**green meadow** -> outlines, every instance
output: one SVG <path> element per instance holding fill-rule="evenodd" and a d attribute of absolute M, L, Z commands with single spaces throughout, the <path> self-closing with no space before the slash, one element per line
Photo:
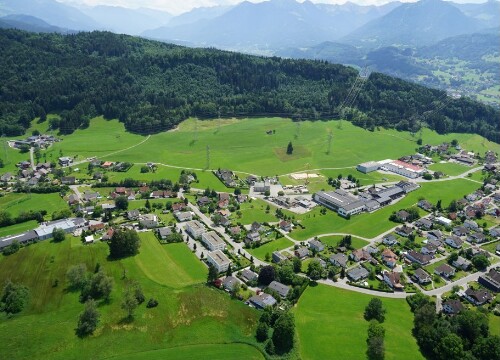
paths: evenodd
<path fill-rule="evenodd" d="M 366 343 L 368 323 L 363 317 L 364 309 L 370 300 L 371 296 L 319 284 L 313 287 L 308 287 L 301 297 L 295 310 L 296 325 L 298 337 L 299 350 L 302 358 L 310 360 L 319 359 L 366 359 Z M 409 307 L 404 299 L 392 299 L 382 298 L 383 304 L 387 310 L 386 319 L 383 325 L 386 331 L 385 342 L 385 359 L 424 359 L 419 350 L 415 340 L 412 335 L 413 317 Z"/>
<path fill-rule="evenodd" d="M 456 176 L 461 174 L 471 169 L 471 167 L 455 163 L 437 163 L 430 165 L 428 168 L 431 170 L 436 171 L 440 171 L 449 176 Z"/>
<path fill-rule="evenodd" d="M 246 250 L 253 256 L 261 260 L 265 259 L 266 254 L 269 254 L 271 256 L 274 251 L 279 251 L 294 245 L 293 242 L 285 238 L 280 238 L 280 239 L 269 242 L 259 247 L 251 249 Z"/>
<path fill-rule="evenodd" d="M 13 216 L 17 216 L 19 213 L 31 210 L 35 211 L 46 210 L 49 217 L 54 211 L 57 211 L 67 207 L 67 205 L 63 198 L 58 193 L 44 194 L 9 193 L 0 198 L 0 209 L 8 212 Z"/>
<path fill-rule="evenodd" d="M 25 247 L 13 255 L 0 257 L 0 285 L 8 279 L 25 284 L 31 291 L 30 305 L 20 314 L 10 317 L 0 316 L 0 334 L 9 338 L 0 348 L 0 359 L 22 359 L 35 357 L 42 359 L 108 358 L 125 359 L 176 358 L 197 359 L 205 354 L 214 354 L 215 350 L 221 359 L 239 358 L 258 359 L 263 358 L 256 346 L 253 335 L 259 312 L 235 300 L 220 291 L 204 286 L 207 270 L 184 244 L 159 245 L 152 234 L 141 234 L 141 252 L 137 256 L 115 261 L 107 260 L 108 248 L 103 242 L 83 246 L 78 238 L 68 238 L 59 244 L 47 241 Z M 100 324 L 94 335 L 83 339 L 78 338 L 74 332 L 79 314 L 84 306 L 78 301 L 78 294 L 67 289 L 65 275 L 68 267 L 84 262 L 91 272 L 98 262 L 106 273 L 114 278 L 114 288 L 109 303 L 99 302 L 98 307 L 101 314 Z M 121 300 L 126 285 L 129 280 L 139 281 L 147 299 L 154 298 L 160 302 L 157 308 L 147 309 L 144 303 L 137 308 L 133 322 L 126 321 L 124 311 L 120 308 Z"/>

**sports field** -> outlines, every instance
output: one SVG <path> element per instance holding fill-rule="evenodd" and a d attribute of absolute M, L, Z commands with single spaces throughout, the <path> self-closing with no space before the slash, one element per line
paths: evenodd
<path fill-rule="evenodd" d="M 107 261 L 108 248 L 106 244 L 81 245 L 78 238 L 68 238 L 60 244 L 47 241 L 26 247 L 13 255 L 0 257 L 0 285 L 9 278 L 16 282 L 22 282 L 31 289 L 31 301 L 29 307 L 21 314 L 8 318 L 0 315 L 0 333 L 9 338 L 0 348 L 0 359 L 42 358 L 47 359 L 87 359 L 92 358 L 145 359 L 162 357 L 196 359 L 205 353 L 210 354 L 216 351 L 220 358 L 227 359 L 237 356 L 241 358 L 260 359 L 253 335 L 258 316 L 258 312 L 218 291 L 203 285 L 206 278 L 206 269 L 192 253 L 182 244 L 157 245 L 149 235 L 141 235 L 141 253 L 136 257 L 115 261 Z M 114 278 L 114 287 L 109 304 L 100 302 L 101 322 L 94 335 L 81 340 L 74 335 L 74 329 L 83 306 L 78 300 L 78 293 L 71 292 L 66 289 L 65 273 L 70 266 L 83 262 L 91 272 L 98 262 L 106 273 Z M 158 307 L 148 310 L 143 303 L 137 308 L 133 322 L 124 321 L 125 314 L 120 305 L 124 289 L 128 280 L 135 280 L 140 283 L 147 299 L 153 297 L 159 301 Z"/>
<path fill-rule="evenodd" d="M 313 287 L 308 287 L 301 297 L 295 310 L 298 339 L 300 353 L 303 359 L 353 359 L 366 359 L 366 343 L 368 323 L 363 317 L 364 309 L 370 300 L 371 296 L 328 286 L 320 285 Z M 386 331 L 385 342 L 385 359 L 423 359 L 411 331 L 413 324 L 413 315 L 404 299 L 390 299 L 382 298 L 383 303 L 387 310 L 386 319 L 383 325 Z"/>

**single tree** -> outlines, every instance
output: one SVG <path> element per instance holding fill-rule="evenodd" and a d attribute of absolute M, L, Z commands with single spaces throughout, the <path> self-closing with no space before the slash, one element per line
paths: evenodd
<path fill-rule="evenodd" d="M 317 280 L 321 278 L 322 273 L 322 269 L 321 265 L 319 261 L 315 259 L 314 259 L 308 264 L 307 275 L 313 280 Z"/>
<path fill-rule="evenodd" d="M 272 340 L 275 347 L 276 353 L 281 354 L 287 353 L 293 348 L 294 342 L 295 326 L 293 314 L 289 312 L 285 312 L 279 317 L 274 325 L 274 331 L 272 336 Z"/>
<path fill-rule="evenodd" d="M 271 282 L 275 280 L 276 276 L 275 270 L 273 266 L 269 265 L 262 267 L 259 272 L 258 281 L 261 284 L 265 285 L 269 285 Z"/>
<path fill-rule="evenodd" d="M 87 281 L 87 268 L 85 264 L 79 264 L 73 266 L 69 268 L 66 274 L 67 279 L 69 284 L 69 288 L 75 290 L 79 289 L 81 290 L 84 286 Z"/>
<path fill-rule="evenodd" d="M 151 202 L 150 204 L 149 199 L 147 199 L 145 203 L 145 207 L 148 211 L 151 210 Z"/>
<path fill-rule="evenodd" d="M 64 230 L 59 228 L 54 228 L 52 232 L 52 235 L 55 242 L 60 242 L 65 240 L 65 236 L 66 234 Z"/>
<path fill-rule="evenodd" d="M 479 270 L 483 270 L 490 265 L 490 262 L 486 256 L 481 254 L 481 255 L 474 256 L 471 260 L 471 261 L 475 268 Z"/>
<path fill-rule="evenodd" d="M 287 153 L 289 155 L 291 155 L 292 154 L 294 149 L 293 148 L 292 142 L 290 141 L 287 146 L 286 154 Z"/>
<path fill-rule="evenodd" d="M 30 293 L 29 289 L 25 286 L 21 284 L 17 284 L 13 283 L 8 279 L 4 286 L 0 300 L 0 311 L 2 311 L 9 315 L 18 313 L 22 311 L 28 303 L 30 297 Z"/>
<path fill-rule="evenodd" d="M 81 337 L 92 334 L 96 329 L 98 325 L 100 316 L 95 302 L 92 298 L 86 301 L 84 311 L 80 314 L 76 330 L 76 334 Z"/>
<path fill-rule="evenodd" d="M 114 233 L 109 243 L 110 253 L 110 258 L 119 258 L 136 255 L 139 251 L 140 243 L 138 235 L 136 231 L 132 230 L 124 229 L 125 230 L 119 229 L 114 232 Z"/>
<path fill-rule="evenodd" d="M 133 317 L 133 313 L 139 304 L 132 289 L 131 290 L 130 288 L 125 291 L 123 299 L 121 304 L 121 308 L 126 311 L 128 319 L 132 319 Z"/>
<path fill-rule="evenodd" d="M 383 306 L 382 301 L 378 298 L 372 298 L 368 304 L 365 309 L 364 316 L 365 320 L 369 321 L 373 319 L 377 319 L 380 323 L 384 322 L 385 318 L 385 314 L 386 310 Z"/>
<path fill-rule="evenodd" d="M 385 335 L 385 331 L 382 325 L 373 319 L 370 323 L 368 330 L 367 347 L 367 356 L 369 360 L 383 360 L 385 355 L 384 339 Z"/>
<path fill-rule="evenodd" d="M 127 210 L 128 208 L 128 200 L 126 196 L 118 196 L 115 200 L 115 205 L 117 209 L 122 210 Z"/>
<path fill-rule="evenodd" d="M 259 322 L 256 332 L 256 337 L 257 341 L 262 342 L 266 341 L 268 339 L 269 327 L 267 323 L 265 322 Z"/>
<path fill-rule="evenodd" d="M 301 270 L 302 266 L 302 262 L 298 257 L 294 257 L 292 261 L 293 267 L 293 269 L 295 273 L 299 273 Z"/>
<path fill-rule="evenodd" d="M 217 279 L 218 277 L 218 270 L 211 264 L 210 263 L 208 267 L 209 269 L 207 279 L 207 283 L 211 283 Z"/>

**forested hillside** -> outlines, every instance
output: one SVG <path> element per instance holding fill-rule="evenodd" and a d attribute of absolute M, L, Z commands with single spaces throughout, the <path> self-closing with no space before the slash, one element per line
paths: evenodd
<path fill-rule="evenodd" d="M 59 113 L 62 119 L 52 119 L 52 126 L 60 129 L 61 133 L 70 133 L 79 127 L 87 126 L 90 118 L 102 113 L 106 118 L 119 118 L 131 132 L 150 133 L 169 129 L 190 116 L 205 118 L 241 116 L 275 115 L 288 116 L 298 119 L 318 119 L 339 116 L 339 111 L 356 124 L 372 130 L 376 126 L 395 127 L 402 130 L 416 130 L 422 121 L 439 132 L 474 132 L 498 142 L 500 137 L 500 113 L 492 108 L 464 98 L 453 100 L 445 96 L 445 92 L 430 89 L 373 72 L 362 86 L 359 95 L 350 108 L 342 106 L 358 74 L 354 69 L 321 61 L 295 60 L 258 57 L 210 49 L 190 49 L 107 32 L 82 33 L 74 35 L 36 34 L 13 30 L 0 30 L 0 134 L 11 136 L 23 133 L 32 119 L 39 116 L 44 120 L 46 113 Z"/>

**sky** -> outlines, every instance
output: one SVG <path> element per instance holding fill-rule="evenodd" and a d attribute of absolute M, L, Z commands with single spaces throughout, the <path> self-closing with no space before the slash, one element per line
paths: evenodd
<path fill-rule="evenodd" d="M 83 4 L 92 6 L 99 5 L 108 5 L 121 6 L 131 8 L 145 7 L 162 10 L 169 12 L 176 15 L 190 10 L 196 7 L 204 7 L 222 5 L 233 5 L 241 2 L 244 0 L 56 0 L 60 2 L 72 4 Z M 389 2 L 392 0 L 351 0 L 351 2 L 361 5 L 381 5 Z M 346 0 L 311 0 L 315 3 L 320 3 L 341 4 L 346 2 Z M 486 0 L 454 0 L 454 2 L 463 3 L 483 2 Z M 247 0 L 253 2 L 261 2 L 266 0 Z M 417 0 L 399 0 L 403 2 L 411 2 Z M 304 0 L 298 0 L 301 2 Z"/>

